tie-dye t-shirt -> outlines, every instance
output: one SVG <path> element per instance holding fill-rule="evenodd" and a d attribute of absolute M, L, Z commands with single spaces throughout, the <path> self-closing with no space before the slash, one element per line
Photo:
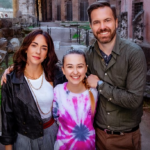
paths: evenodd
<path fill-rule="evenodd" d="M 83 93 L 77 94 L 70 92 L 67 88 L 67 83 L 63 83 L 65 84 L 60 84 L 55 87 L 54 90 L 53 112 L 54 119 L 56 120 L 59 126 L 56 141 L 54 146 L 54 150 L 95 150 L 95 131 L 93 125 L 93 115 L 91 115 L 91 104 L 88 90 L 84 91 Z M 97 90 L 92 88 L 91 89 L 91 90 L 95 99 L 95 102 L 97 102 Z"/>

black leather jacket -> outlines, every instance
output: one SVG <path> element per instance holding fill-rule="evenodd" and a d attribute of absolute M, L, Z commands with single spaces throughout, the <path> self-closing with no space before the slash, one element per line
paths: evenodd
<path fill-rule="evenodd" d="M 30 90 L 26 81 L 23 74 L 18 79 L 13 71 L 12 73 L 7 75 L 7 83 L 2 85 L 2 111 L 1 109 L 2 117 L 2 130 L 1 143 L 5 145 L 12 144 L 14 143 L 17 137 L 17 132 L 28 137 L 32 139 L 35 139 L 40 137 L 43 136 L 43 123 L 39 112 L 37 107 Z M 62 83 L 66 80 L 61 70 L 57 69 L 55 73 L 54 86 L 55 86 L 60 83 Z"/>

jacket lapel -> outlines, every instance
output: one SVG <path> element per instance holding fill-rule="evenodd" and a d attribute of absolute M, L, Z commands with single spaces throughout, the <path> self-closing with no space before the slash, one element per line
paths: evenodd
<path fill-rule="evenodd" d="M 17 91 L 16 97 L 20 100 L 26 105 L 36 112 L 36 113 L 40 113 L 39 112 L 36 105 L 35 101 L 32 94 L 26 81 L 24 77 L 24 75 L 21 75 L 18 79 L 14 74 L 13 78 L 13 82 L 14 86 L 19 86 L 19 89 Z"/>
<path fill-rule="evenodd" d="M 37 112 L 38 111 L 35 101 L 29 88 L 27 84 L 28 83 L 23 83 L 25 84 L 20 84 L 20 90 L 17 95 L 18 99 L 20 99 L 22 102 L 33 110 Z"/>

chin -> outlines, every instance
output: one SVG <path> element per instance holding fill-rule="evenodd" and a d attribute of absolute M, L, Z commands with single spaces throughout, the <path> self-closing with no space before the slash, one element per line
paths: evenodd
<path fill-rule="evenodd" d="M 98 39 L 99 42 L 103 44 L 109 43 L 111 41 L 110 38 L 104 38 L 102 39 Z"/>
<path fill-rule="evenodd" d="M 77 85 L 76 86 L 81 84 L 83 82 L 81 81 L 67 81 L 73 85 Z"/>

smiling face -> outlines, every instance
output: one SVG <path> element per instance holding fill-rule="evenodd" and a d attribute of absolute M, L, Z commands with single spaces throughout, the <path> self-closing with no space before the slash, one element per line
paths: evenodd
<path fill-rule="evenodd" d="M 37 35 L 33 41 L 31 43 L 28 48 L 26 52 L 27 54 L 27 64 L 32 65 L 41 65 L 41 64 L 47 56 L 48 50 L 48 46 L 44 36 L 40 34 L 38 35 Z"/>
<path fill-rule="evenodd" d="M 68 84 L 73 85 L 80 85 L 84 83 L 82 82 L 84 78 L 87 71 L 87 68 L 84 56 L 80 54 L 69 54 L 65 56 L 64 60 L 64 64 L 62 68 L 62 70 L 64 74 L 68 80 Z"/>
<path fill-rule="evenodd" d="M 91 13 L 91 22 L 90 26 L 92 30 L 95 37 L 100 44 L 104 44 L 109 43 L 113 40 L 116 35 L 116 29 L 118 25 L 117 18 L 115 21 L 112 10 L 109 7 L 105 6 L 106 7 L 101 7 L 93 10 Z"/>

